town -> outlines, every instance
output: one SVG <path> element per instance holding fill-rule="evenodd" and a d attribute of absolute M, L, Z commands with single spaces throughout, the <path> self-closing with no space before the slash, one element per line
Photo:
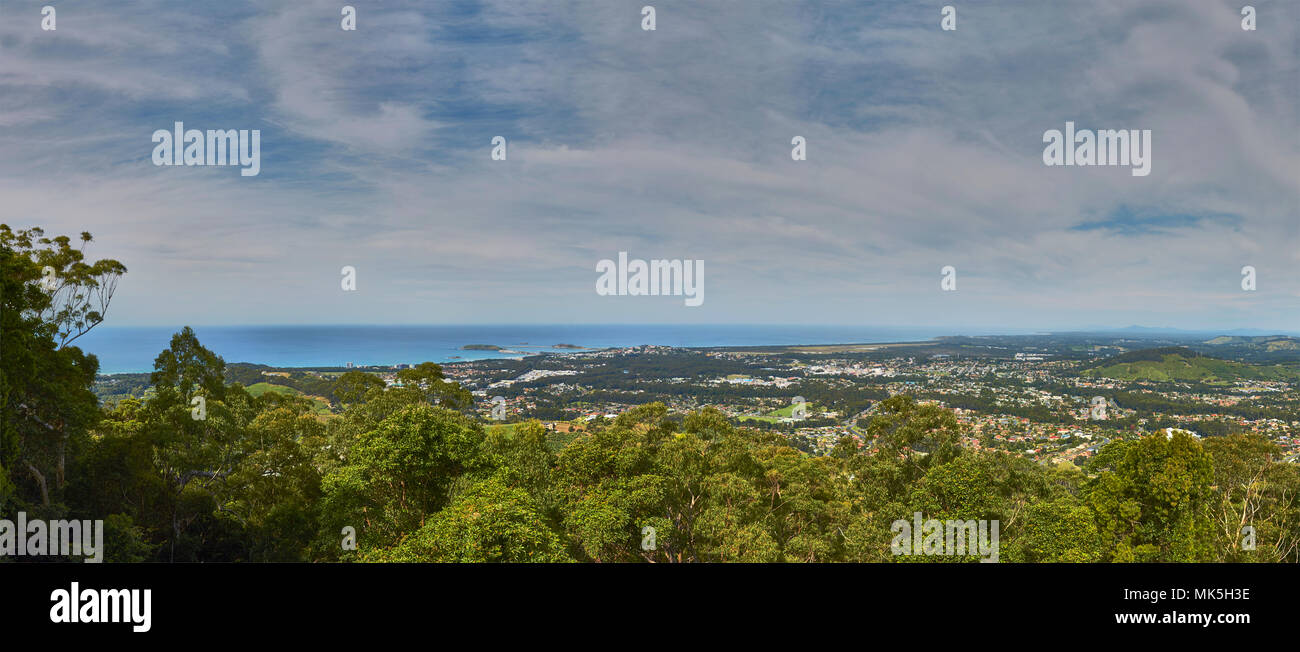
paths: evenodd
<path fill-rule="evenodd" d="M 1130 348 L 1139 350 L 1146 343 L 1073 345 L 1067 348 L 1022 343 L 1025 350 L 1012 350 L 1015 344 L 987 342 L 982 338 L 957 338 L 940 344 L 795 347 L 750 350 L 692 349 L 646 346 L 447 365 L 446 374 L 474 392 L 481 407 L 498 395 L 505 399 L 507 421 L 538 417 L 552 430 L 581 431 L 589 421 L 613 418 L 626 409 L 657 400 L 678 414 L 713 406 L 740 425 L 786 432 L 796 446 L 809 453 L 826 454 L 845 436 L 860 442 L 875 401 L 900 393 L 951 409 L 967 430 L 966 444 L 975 448 L 993 448 L 1030 457 L 1044 464 L 1072 463 L 1080 465 L 1108 441 L 1158 431 L 1187 430 L 1197 437 L 1246 432 L 1268 436 L 1292 462 L 1300 451 L 1300 405 L 1295 367 L 1285 379 L 1222 378 L 1182 381 L 1112 378 L 1084 367 Z M 1183 349 L 1147 366 L 1182 365 L 1193 352 Z M 810 406 L 801 414 L 791 401 L 803 396 Z M 1251 367 L 1239 362 L 1239 375 L 1250 375 Z M 1097 411 L 1093 398 L 1104 397 L 1104 409 Z"/>
<path fill-rule="evenodd" d="M 1033 336 L 957 337 L 910 343 L 732 348 L 678 348 L 650 345 L 602 349 L 564 345 L 564 351 L 530 355 L 492 346 L 515 357 L 444 363 L 442 374 L 472 392 L 475 411 L 486 421 L 506 426 L 534 418 L 542 422 L 558 446 L 634 407 L 660 401 L 676 416 L 708 407 L 718 410 L 737 426 L 784 433 L 795 447 L 813 456 L 828 454 L 844 437 L 861 447 L 876 402 L 901 393 L 952 411 L 962 427 L 965 446 L 1024 456 L 1043 464 L 1082 464 L 1107 442 L 1158 432 L 1187 431 L 1196 438 L 1254 432 L 1277 444 L 1286 462 L 1300 461 L 1300 339 L 1284 337 L 1177 340 L 1078 334 Z M 234 363 L 227 373 L 255 394 L 271 391 L 303 393 L 316 399 L 323 418 L 340 408 L 330 394 L 334 379 L 348 370 L 374 374 L 390 386 L 401 385 L 397 372 L 415 365 L 359 366 L 349 363 L 339 368 L 279 369 Z M 102 376 L 96 386 L 102 398 L 134 394 L 123 383 L 144 387 L 144 374 Z"/>

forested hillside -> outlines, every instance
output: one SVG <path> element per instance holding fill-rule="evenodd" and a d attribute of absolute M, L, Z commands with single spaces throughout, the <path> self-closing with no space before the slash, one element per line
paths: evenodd
<path fill-rule="evenodd" d="M 1119 355 L 1097 362 L 1081 372 L 1085 376 L 1108 378 L 1120 380 L 1141 380 L 1161 382 L 1185 381 L 1215 383 L 1242 380 L 1274 380 L 1291 379 L 1300 376 L 1300 371 L 1281 365 L 1254 365 L 1202 355 L 1184 347 L 1167 347 L 1135 351 Z"/>

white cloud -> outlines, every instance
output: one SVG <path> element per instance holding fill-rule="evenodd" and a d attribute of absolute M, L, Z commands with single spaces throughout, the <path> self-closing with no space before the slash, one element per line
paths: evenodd
<path fill-rule="evenodd" d="M 638 6 L 600 2 L 521 3 L 505 0 L 466 7 L 393 2 L 359 8 L 358 32 L 340 31 L 336 2 L 275 3 L 184 17 L 157 3 L 61 21 L 57 42 L 19 23 L 0 23 L 0 143 L 11 156 L 0 164 L 1 221 L 98 235 L 94 251 L 129 265 L 114 316 L 126 323 L 589 321 L 817 321 L 1061 328 L 1096 323 L 1293 329 L 1300 314 L 1300 231 L 1295 7 L 1272 5 L 1267 29 L 1243 33 L 1223 2 L 1075 3 L 1065 10 L 996 2 L 962 9 L 958 33 L 939 32 L 937 11 L 855 3 L 659 3 L 659 30 L 640 31 Z M 651 257 L 705 259 L 708 272 L 706 309 L 686 314 L 678 302 L 612 303 L 594 294 L 594 263 L 620 251 Z M 152 167 L 148 133 L 175 120 L 263 130 L 263 175 L 250 181 L 226 169 Z M 1112 168 L 1048 168 L 1041 165 L 1042 133 L 1069 120 L 1095 128 L 1152 129 L 1155 151 L 1151 177 Z M 358 267 L 361 291 L 341 304 L 336 277 L 342 264 Z M 939 268 L 950 263 L 960 270 L 957 296 L 938 294 Z M 1244 263 L 1261 270 L 1258 293 L 1234 292 Z M 488 159 L 493 135 L 510 139 L 508 162 Z M 808 138 L 808 161 L 789 160 L 793 135 Z"/>

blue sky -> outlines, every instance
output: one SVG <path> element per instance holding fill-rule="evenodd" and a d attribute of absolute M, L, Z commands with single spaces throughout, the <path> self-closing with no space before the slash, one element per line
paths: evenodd
<path fill-rule="evenodd" d="M 94 232 L 91 255 L 117 258 L 129 266 L 110 314 L 110 324 L 748 322 L 1073 329 L 1136 324 L 1196 329 L 1300 330 L 1300 12 L 1295 3 L 1257 0 L 1258 30 L 1240 29 L 1240 2 L 1209 0 L 1051 2 L 523 1 L 357 2 L 358 31 L 340 30 L 340 0 L 287 2 L 57 2 L 57 31 L 41 31 L 39 4 L 0 5 L 0 222 L 58 233 Z M 242 178 L 234 168 L 153 167 L 151 133 L 177 121 L 198 129 L 261 129 L 262 174 Z M 621 251 L 635 258 L 704 259 L 706 302 L 687 308 L 679 297 L 597 296 L 595 263 Z M 1089 129 L 1151 129 L 1152 174 L 1135 178 L 1123 167 L 1044 167 L 1042 134 L 1070 122 Z M 957 6 L 957 31 L 939 30 L 942 5 Z M 340 267 L 357 268 L 357 292 L 340 291 Z M 508 161 L 490 161 L 491 138 L 508 138 Z M 940 268 L 958 271 L 957 292 L 940 292 Z M 1243 265 L 1257 268 L 1258 291 L 1239 288 Z M 791 137 L 807 138 L 808 160 L 791 161 Z M 657 8 L 657 30 L 640 29 L 644 4 Z"/>

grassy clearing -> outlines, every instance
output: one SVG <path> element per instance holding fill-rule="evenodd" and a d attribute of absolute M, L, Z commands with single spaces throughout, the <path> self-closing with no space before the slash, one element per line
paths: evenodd
<path fill-rule="evenodd" d="M 297 396 L 303 396 L 303 394 L 294 388 L 265 382 L 259 382 L 245 388 L 253 397 L 259 397 L 268 392 L 273 392 L 284 395 Z M 314 411 L 318 414 L 326 414 L 330 413 L 330 408 L 327 402 L 318 397 L 309 397 L 315 404 Z"/>

